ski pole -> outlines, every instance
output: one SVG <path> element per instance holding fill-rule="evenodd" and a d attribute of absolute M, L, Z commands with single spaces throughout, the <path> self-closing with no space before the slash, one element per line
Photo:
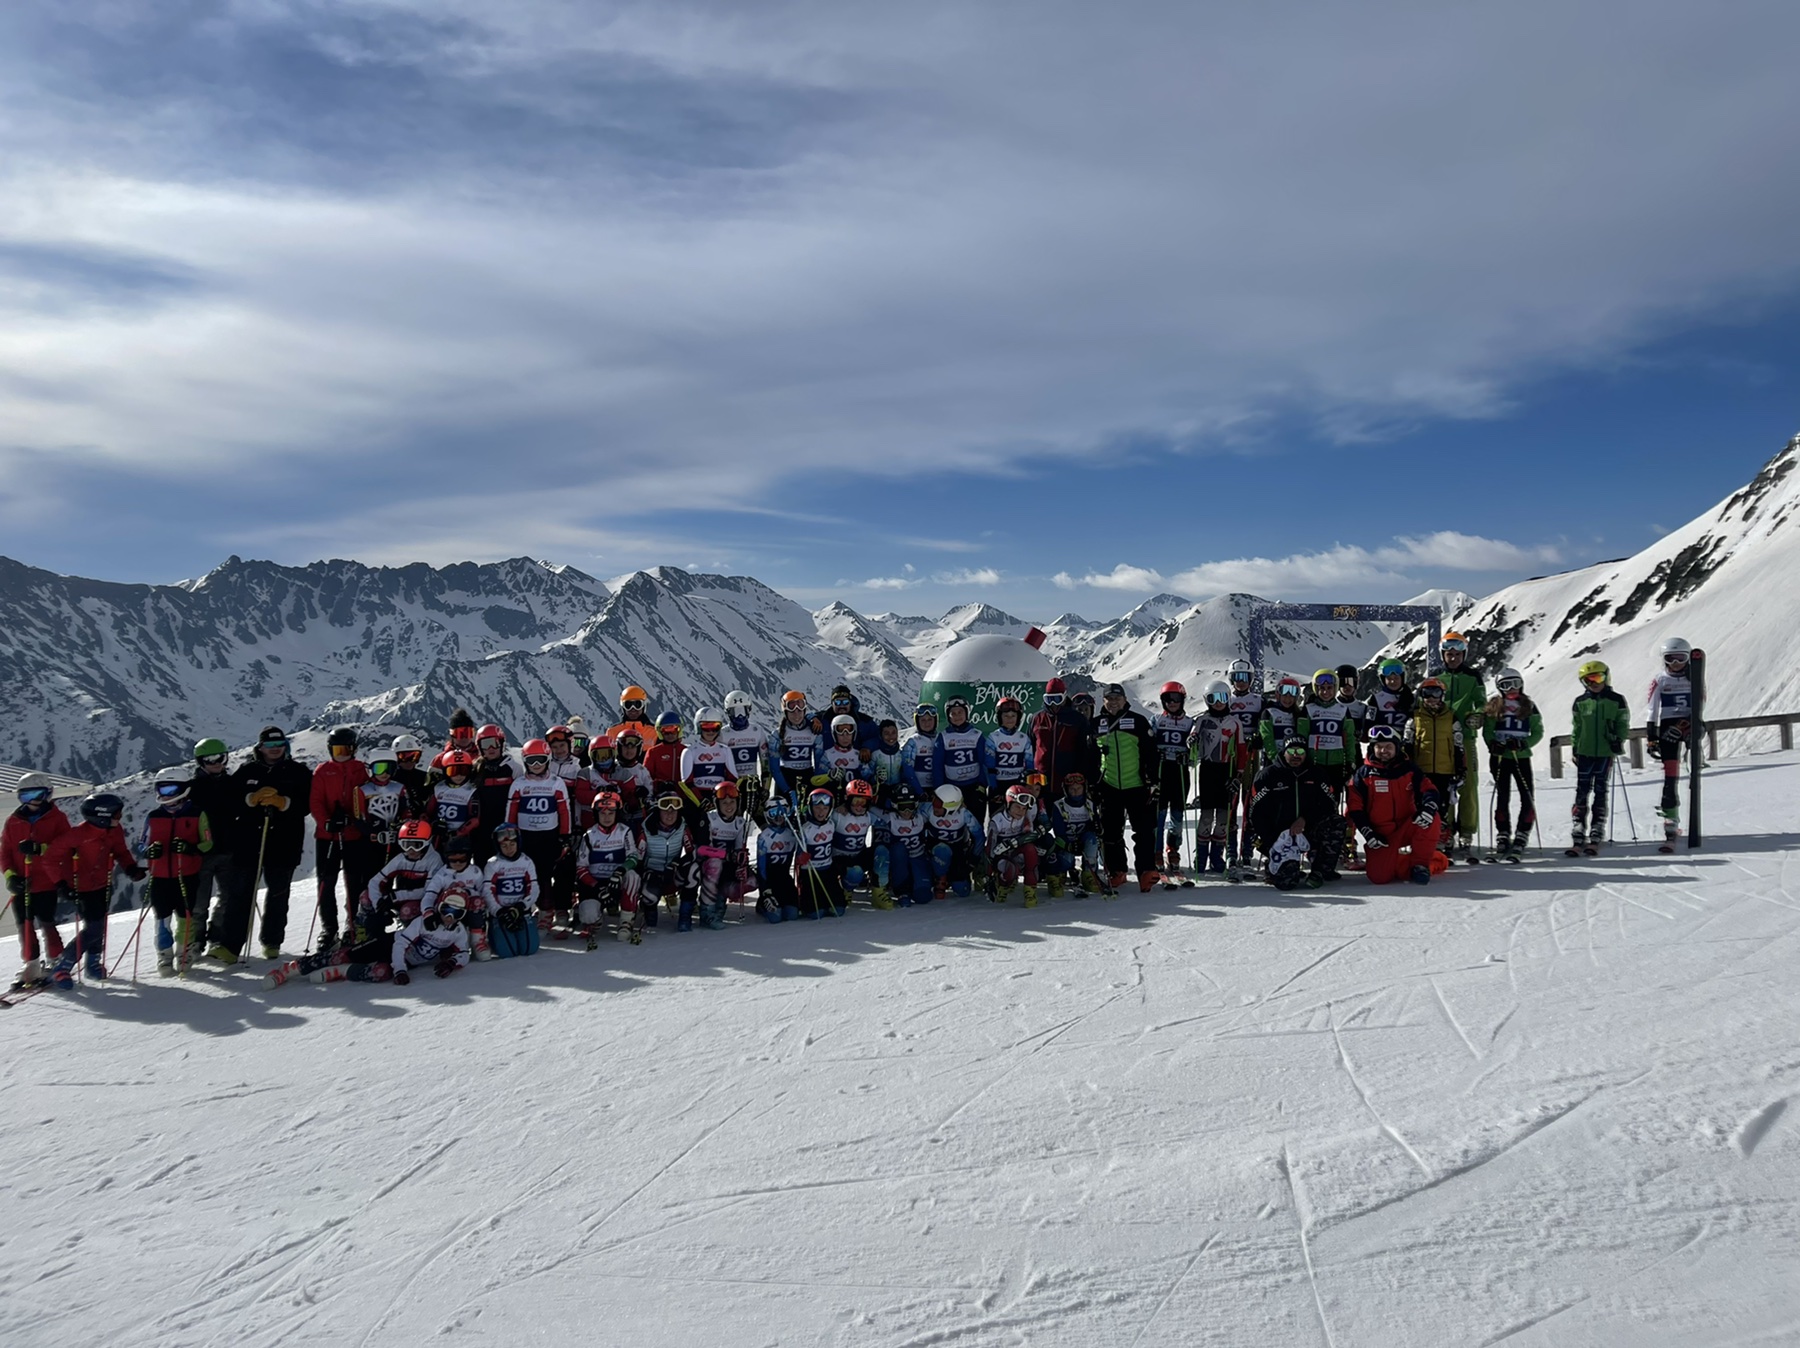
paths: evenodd
<path fill-rule="evenodd" d="M 1615 756 L 1613 763 L 1617 776 L 1619 793 L 1624 799 L 1628 821 L 1634 843 L 1639 841 L 1632 812 L 1628 786 L 1623 777 L 1623 769 L 1619 765 Z"/>
<path fill-rule="evenodd" d="M 263 866 L 269 827 L 272 817 L 265 806 L 256 866 L 252 878 L 252 910 L 240 948 L 239 955 L 241 960 L 246 958 L 254 929 L 259 919 L 260 907 L 258 892 Z"/>
<path fill-rule="evenodd" d="M 148 884 L 146 881 L 138 922 L 135 924 L 132 937 L 128 941 L 126 947 L 121 948 L 118 959 L 108 971 L 109 976 L 117 971 L 127 950 L 134 950 L 134 963 L 133 982 L 137 981 L 138 962 L 135 954 L 145 917 L 151 909 Z"/>

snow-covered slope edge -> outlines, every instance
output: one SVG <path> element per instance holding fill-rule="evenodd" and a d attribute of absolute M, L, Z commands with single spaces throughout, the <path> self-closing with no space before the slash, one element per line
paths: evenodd
<path fill-rule="evenodd" d="M 1660 666 L 1661 641 L 1675 634 L 1710 652 L 1708 709 L 1718 718 L 1800 710 L 1800 472 L 1800 435 L 1767 462 L 1751 482 L 1702 515 L 1631 557 L 1516 584 L 1494 593 L 1460 613 L 1455 621 L 1487 673 L 1509 664 L 1519 668 L 1544 710 L 1551 733 L 1567 732 L 1570 700 L 1579 691 L 1575 671 L 1583 661 L 1596 657 L 1609 663 L 1617 686 L 1640 716 L 1643 693 Z M 1423 635 L 1416 629 L 1390 648 L 1415 665 L 1423 662 Z"/>

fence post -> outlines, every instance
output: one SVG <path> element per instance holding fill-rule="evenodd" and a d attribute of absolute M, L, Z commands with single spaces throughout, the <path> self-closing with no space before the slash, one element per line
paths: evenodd
<path fill-rule="evenodd" d="M 1792 750 L 1794 746 L 1793 719 L 1783 719 L 1779 725 L 1781 749 L 1786 750 Z"/>
<path fill-rule="evenodd" d="M 1629 737 L 1630 760 L 1633 768 L 1640 770 L 1644 767 L 1644 760 L 1643 737 L 1638 734 L 1634 734 Z"/>
<path fill-rule="evenodd" d="M 1705 729 L 1708 745 L 1707 762 L 1714 762 L 1718 760 L 1717 733 L 1716 729 L 1709 725 Z"/>
<path fill-rule="evenodd" d="M 1561 779 L 1564 774 L 1561 737 L 1553 737 L 1550 744 L 1551 775 L 1553 779 Z"/>

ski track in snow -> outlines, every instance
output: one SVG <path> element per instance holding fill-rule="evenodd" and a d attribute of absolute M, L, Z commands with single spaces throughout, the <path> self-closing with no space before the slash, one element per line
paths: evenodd
<path fill-rule="evenodd" d="M 0 1179 L 8 1210 L 51 1217 L 0 1234 L 0 1343 L 153 1345 L 482 1344 L 1126 1345 L 1690 1348 L 1800 1341 L 1800 1148 L 1791 876 L 1800 754 L 1747 759 L 1709 781 L 1708 818 L 1756 840 L 1743 852 L 1722 832 L 1696 853 L 1618 846 L 1602 857 L 1454 871 L 1425 890 L 1344 884 L 1302 897 L 1225 884 L 1023 908 L 979 902 L 773 928 L 757 923 L 581 953 L 563 946 L 407 988 L 296 985 L 269 991 L 245 971 L 47 992 L 9 1013 L 1 1108 L 12 1153 Z M 1540 789 L 1547 820 L 1568 790 L 1560 781 Z"/>

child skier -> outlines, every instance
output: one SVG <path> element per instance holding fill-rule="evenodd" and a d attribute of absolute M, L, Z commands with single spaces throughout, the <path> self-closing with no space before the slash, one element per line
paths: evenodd
<path fill-rule="evenodd" d="M 683 817 L 685 798 L 676 790 L 664 789 L 643 829 L 643 893 L 632 920 L 640 940 L 643 928 L 657 928 L 657 903 L 663 902 L 677 915 L 677 932 L 691 932 L 695 907 L 695 873 L 693 836 Z"/>
<path fill-rule="evenodd" d="M 871 782 L 857 778 L 845 785 L 843 807 L 835 812 L 832 860 L 837 879 L 838 904 L 847 905 L 851 890 L 859 889 L 872 880 L 874 870 L 872 853 L 874 822 L 872 811 L 876 792 Z M 893 907 L 889 900 L 878 907 Z"/>
<path fill-rule="evenodd" d="M 1303 831 L 1304 820 L 1297 819 L 1277 837 L 1268 855 L 1267 880 L 1279 890 L 1290 891 L 1299 886 L 1311 862 L 1311 846 Z"/>
<path fill-rule="evenodd" d="M 1040 853 L 1037 848 L 1037 796 L 1029 786 L 1018 784 L 1007 789 L 1004 810 L 991 817 L 988 830 L 990 897 L 996 902 L 1007 903 L 1015 889 L 1028 909 L 1036 904 Z"/>
<path fill-rule="evenodd" d="M 887 842 L 879 849 L 877 861 L 878 874 L 885 868 L 885 886 L 889 894 L 897 895 L 897 904 L 902 907 L 928 904 L 932 897 L 932 867 L 927 851 L 928 823 L 919 813 L 919 798 L 908 783 L 902 782 L 894 790 L 887 825 Z"/>
<path fill-rule="evenodd" d="M 1230 711 L 1230 691 L 1223 681 L 1212 682 L 1204 693 L 1204 715 L 1194 719 L 1188 746 L 1196 766 L 1195 801 L 1197 812 L 1195 870 L 1223 874 L 1227 868 L 1226 854 L 1231 825 L 1231 806 L 1243 756 L 1239 738 L 1241 720 Z"/>
<path fill-rule="evenodd" d="M 1608 665 L 1598 660 L 1589 660 L 1579 667 L 1578 674 L 1583 690 L 1572 703 L 1570 743 L 1576 771 L 1576 785 L 1571 814 L 1571 843 L 1567 855 L 1595 855 L 1606 839 L 1611 771 L 1614 758 L 1623 751 L 1629 732 L 1629 709 L 1625 699 L 1610 687 Z"/>
<path fill-rule="evenodd" d="M 1531 750 L 1541 741 L 1544 731 L 1541 716 L 1532 700 L 1524 692 L 1523 675 L 1511 667 L 1502 669 L 1496 679 L 1497 694 L 1486 703 L 1482 731 L 1490 756 L 1490 770 L 1494 780 L 1495 837 L 1488 859 L 1519 863 L 1536 819 Z M 1517 832 L 1509 838 L 1511 787 L 1516 780 L 1521 797 Z"/>
<path fill-rule="evenodd" d="M 768 788 L 763 769 L 768 740 L 767 732 L 753 722 L 754 702 L 748 694 L 739 689 L 726 694 L 723 704 L 728 723 L 722 737 L 733 756 L 732 770 L 739 787 L 740 808 L 743 814 L 758 824 L 764 817 Z"/>
<path fill-rule="evenodd" d="M 1457 814 L 1456 799 L 1467 768 L 1462 724 L 1450 707 L 1445 684 L 1434 675 L 1421 681 L 1416 690 L 1416 705 L 1405 733 L 1405 746 L 1410 757 L 1430 778 L 1442 804 L 1447 828 L 1452 827 Z"/>
<path fill-rule="evenodd" d="M 749 821 L 741 812 L 739 786 L 735 780 L 724 780 L 715 788 L 712 807 L 704 819 L 704 843 L 698 848 L 699 868 L 699 920 L 709 929 L 717 930 L 723 928 L 727 903 L 742 903 L 747 888 Z"/>
<path fill-rule="evenodd" d="M 1048 887 L 1050 897 L 1057 898 L 1063 895 L 1063 874 L 1076 869 L 1075 896 L 1082 897 L 1094 892 L 1110 892 L 1101 879 L 1102 841 L 1098 813 L 1086 790 L 1086 775 L 1072 770 L 1063 777 L 1061 798 L 1050 802 L 1047 813 L 1057 846 Z"/>
<path fill-rule="evenodd" d="M 1648 717 L 1645 728 L 1646 745 L 1651 755 L 1663 763 L 1663 784 L 1659 812 L 1663 819 L 1665 840 L 1660 851 L 1671 852 L 1679 831 L 1679 784 L 1682 750 L 1691 735 L 1692 720 L 1702 709 L 1695 705 L 1690 670 L 1691 645 L 1681 637 L 1668 638 L 1662 646 L 1663 671 L 1653 679 L 1648 696 Z"/>
<path fill-rule="evenodd" d="M 957 786 L 947 783 L 936 788 L 928 831 L 935 900 L 945 899 L 947 888 L 959 897 L 967 897 L 984 864 L 985 852 L 982 825 L 965 806 L 962 792 Z"/>
<path fill-rule="evenodd" d="M 817 755 L 821 747 L 819 734 L 813 730 L 804 695 L 795 689 L 784 694 L 782 719 L 770 737 L 767 753 L 775 793 L 791 798 L 805 791 L 816 768 Z"/>
<path fill-rule="evenodd" d="M 616 792 L 601 790 L 594 799 L 594 822 L 580 840 L 577 853 L 577 896 L 574 918 L 590 949 L 595 949 L 608 915 L 618 913 L 617 939 L 641 943 L 643 921 L 638 912 L 642 884 L 639 871 L 643 861 L 643 841 L 635 828 L 621 818 L 621 801 Z"/>
<path fill-rule="evenodd" d="M 915 797 L 922 798 L 930 794 L 935 785 L 938 756 L 938 712 L 931 703 L 919 703 L 915 711 L 914 724 L 915 732 L 902 746 L 902 776 Z"/>
<path fill-rule="evenodd" d="M 997 728 L 986 736 L 985 755 L 991 765 L 990 776 L 991 791 L 997 799 L 1003 799 L 1012 786 L 1021 784 L 1033 767 L 1033 747 L 1031 735 L 1024 725 L 1023 705 L 1018 699 L 1008 696 L 1000 699 L 996 707 Z"/>
<path fill-rule="evenodd" d="M 496 958 L 530 955 L 538 950 L 540 933 L 534 917 L 535 898 L 539 890 L 539 879 L 534 862 L 522 853 L 518 829 L 512 824 L 501 824 L 493 830 L 494 853 L 482 871 L 482 887 L 489 911 L 489 947 Z"/>
<path fill-rule="evenodd" d="M 486 932 L 487 921 L 485 876 L 481 868 L 473 865 L 473 843 L 463 839 L 454 839 L 445 846 L 443 857 L 444 863 L 428 882 L 422 898 L 422 913 L 428 917 L 450 896 L 459 898 L 462 905 L 461 923 L 474 958 L 482 960 L 493 959 Z"/>
<path fill-rule="evenodd" d="M 44 956 L 53 961 L 62 958 L 63 946 L 56 924 L 57 875 L 39 864 L 50 847 L 71 828 L 68 818 L 54 802 L 54 790 L 49 778 L 37 772 L 23 775 L 15 792 L 19 803 L 0 831 L 0 865 L 18 929 L 23 968 L 14 987 L 40 986 L 46 978 Z M 43 956 L 38 952 L 41 931 Z"/>
<path fill-rule="evenodd" d="M 566 780 L 552 770 L 550 747 L 544 739 L 531 739 L 522 748 L 523 775 L 513 780 L 509 790 L 506 821 L 519 829 L 521 849 L 532 860 L 542 883 L 544 901 L 566 932 L 572 905 L 573 869 L 560 874 L 559 865 L 568 854 L 576 810 Z"/>
<path fill-rule="evenodd" d="M 1443 669 L 1441 680 L 1446 691 L 1446 700 L 1461 728 L 1464 745 L 1472 750 L 1475 733 L 1480 730 L 1487 696 L 1483 679 L 1470 662 L 1468 641 L 1459 633 L 1451 630 L 1439 641 Z M 1450 831 L 1456 834 L 1456 856 L 1470 866 L 1477 863 L 1475 844 L 1480 822 L 1478 774 L 1466 774 L 1455 797 L 1455 819 L 1445 816 L 1445 852 L 1451 852 Z"/>
<path fill-rule="evenodd" d="M 1151 735 L 1157 756 L 1154 768 L 1156 791 L 1156 833 L 1163 839 L 1166 858 L 1166 879 L 1178 884 L 1181 879 L 1181 844 L 1188 794 L 1188 763 L 1195 720 L 1186 713 L 1186 689 L 1180 682 L 1165 682 L 1160 691 L 1160 711 L 1149 718 Z M 1205 858 L 1196 849 L 1196 869 L 1204 870 Z"/>
<path fill-rule="evenodd" d="M 453 838 L 472 842 L 473 835 L 482 822 L 477 799 L 477 789 L 472 780 L 474 758 L 461 750 L 448 750 L 440 755 L 439 766 L 444 778 L 433 785 L 431 817 L 436 827 L 436 844 L 441 852 Z"/>
<path fill-rule="evenodd" d="M 992 765 L 985 736 L 971 720 L 968 702 L 958 695 L 946 700 L 944 711 L 946 725 L 938 738 L 937 761 L 937 785 L 949 785 L 957 788 L 963 808 L 979 825 L 986 815 L 987 794 L 991 783 Z"/>
<path fill-rule="evenodd" d="M 843 896 L 833 861 L 833 849 L 836 837 L 835 796 L 828 787 L 817 787 L 808 794 L 805 814 L 797 820 L 795 828 L 801 848 L 796 855 L 795 874 L 799 916 L 812 920 L 828 915 L 842 916 Z"/>
<path fill-rule="evenodd" d="M 154 788 L 158 803 L 145 820 L 139 851 L 149 863 L 149 898 L 157 920 L 156 942 L 159 972 L 166 975 L 190 970 L 198 949 L 198 937 L 194 920 L 196 893 L 192 878 L 198 873 L 203 854 L 211 850 L 212 839 L 209 819 L 189 798 L 190 776 L 185 768 L 167 768 L 158 773 Z M 168 925 L 174 919 L 173 934 Z"/>
<path fill-rule="evenodd" d="M 793 868 L 800 846 L 798 836 L 793 830 L 791 807 L 784 797 L 772 796 L 765 807 L 765 823 L 757 835 L 756 871 L 758 882 L 758 912 L 767 921 L 773 923 L 799 918 L 798 894 L 795 888 Z"/>
<path fill-rule="evenodd" d="M 1366 703 L 1370 725 L 1384 724 L 1394 728 L 1404 741 L 1410 728 L 1415 702 L 1414 692 L 1406 686 L 1406 672 L 1404 664 L 1399 659 L 1390 659 L 1382 662 L 1378 670 L 1378 684 Z"/>
<path fill-rule="evenodd" d="M 51 981 L 59 987 L 70 987 L 77 960 L 85 953 L 85 973 L 90 980 L 105 978 L 104 953 L 107 917 L 115 865 L 137 881 L 148 874 L 132 854 L 120 821 L 125 805 L 119 796 L 100 792 L 85 798 L 79 806 L 82 821 L 53 841 L 37 863 L 48 871 L 58 888 L 73 891 L 81 921 L 77 939 L 66 948 L 51 973 Z"/>
<path fill-rule="evenodd" d="M 312 982 L 323 983 L 347 980 L 376 982 L 389 980 L 403 986 L 411 982 L 411 969 L 430 967 L 440 979 L 468 966 L 471 956 L 470 937 L 464 925 L 465 900 L 461 889 L 446 890 L 435 909 L 417 918 L 395 934 L 386 961 L 339 963 L 313 970 L 308 976 Z"/>

